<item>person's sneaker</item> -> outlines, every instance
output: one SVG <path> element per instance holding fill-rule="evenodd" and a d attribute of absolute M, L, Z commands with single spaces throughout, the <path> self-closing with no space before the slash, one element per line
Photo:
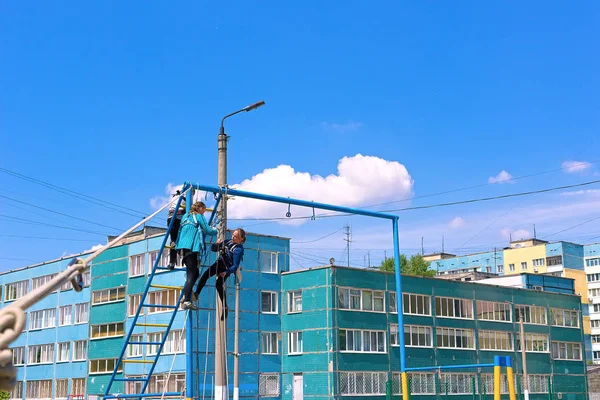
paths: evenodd
<path fill-rule="evenodd" d="M 174 270 L 175 266 L 175 264 L 173 263 L 169 263 L 167 267 L 169 270 Z"/>
<path fill-rule="evenodd" d="M 198 310 L 197 306 L 193 303 L 190 301 L 184 301 L 182 305 L 182 309 L 187 310 L 189 309 L 194 310 Z"/>

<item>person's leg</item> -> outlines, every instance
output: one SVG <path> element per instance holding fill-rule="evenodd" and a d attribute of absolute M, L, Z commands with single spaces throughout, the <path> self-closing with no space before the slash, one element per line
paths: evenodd
<path fill-rule="evenodd" d="M 184 257 L 183 262 L 186 267 L 186 272 L 187 278 L 183 289 L 184 293 L 184 302 L 190 302 L 193 286 L 197 279 L 199 274 L 198 265 L 197 253 L 190 252 L 189 250 L 184 250 Z"/>
<path fill-rule="evenodd" d="M 217 262 L 216 262 L 208 268 L 207 269 L 202 275 L 195 291 L 195 294 L 197 298 L 199 297 L 200 293 L 206 284 L 209 278 L 217 274 Z"/>
<path fill-rule="evenodd" d="M 227 301 L 224 289 L 224 284 L 228 277 L 227 276 L 223 278 L 219 277 L 218 276 L 216 283 L 216 288 L 219 295 L 220 300 L 221 300 L 225 315 L 226 319 L 228 315 L 228 310 Z M 221 264 L 219 266 L 219 273 L 224 272 L 225 270 L 225 266 Z M 223 319 L 223 316 L 221 316 L 221 319 Z"/>
<path fill-rule="evenodd" d="M 170 231 L 171 246 L 169 253 L 169 263 L 168 268 L 173 269 L 177 262 L 177 250 L 175 250 L 175 247 L 179 230 L 181 220 L 175 218 L 172 229 Z M 168 221 L 170 224 L 170 218 Z"/>

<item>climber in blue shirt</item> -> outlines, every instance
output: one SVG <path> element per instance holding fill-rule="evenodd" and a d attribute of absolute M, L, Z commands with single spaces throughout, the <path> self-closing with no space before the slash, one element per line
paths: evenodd
<path fill-rule="evenodd" d="M 199 275 L 199 261 L 203 256 L 206 250 L 205 241 L 205 235 L 216 236 L 218 231 L 210 226 L 203 215 L 206 210 L 206 206 L 203 202 L 199 201 L 191 206 L 190 212 L 185 214 L 182 218 L 181 227 L 177 239 L 176 250 L 182 250 L 183 262 L 186 267 L 186 282 L 183 288 L 184 296 L 182 304 L 182 309 L 197 309 L 196 305 L 191 301 L 191 296 L 194 285 Z"/>
<path fill-rule="evenodd" d="M 216 262 L 207 269 L 203 274 L 194 293 L 196 298 L 198 298 L 208 279 L 214 275 L 218 275 L 216 286 L 220 298 L 223 303 L 226 319 L 228 311 L 227 302 L 224 293 L 223 285 L 229 276 L 237 271 L 243 258 L 244 250 L 243 244 L 246 242 L 246 233 L 242 228 L 238 228 L 233 231 L 231 239 L 216 243 L 211 246 L 211 250 L 220 253 Z"/>

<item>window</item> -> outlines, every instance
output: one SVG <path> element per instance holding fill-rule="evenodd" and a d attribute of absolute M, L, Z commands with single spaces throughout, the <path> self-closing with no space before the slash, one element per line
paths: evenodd
<path fill-rule="evenodd" d="M 33 345 L 28 347 L 28 364 L 39 364 L 50 363 L 54 362 L 54 343 L 50 344 L 38 345 Z"/>
<path fill-rule="evenodd" d="M 497 268 L 497 272 L 500 273 L 504 273 L 504 266 L 502 265 L 498 265 Z"/>
<path fill-rule="evenodd" d="M 496 350 L 513 351 L 513 345 L 512 336 L 510 332 L 495 331 L 479 330 L 479 346 L 481 350 Z"/>
<path fill-rule="evenodd" d="M 600 296 L 600 288 L 593 288 L 588 290 L 588 293 L 590 297 L 595 297 Z"/>
<path fill-rule="evenodd" d="M 181 293 L 181 289 L 170 289 L 166 290 L 162 290 L 154 291 L 148 293 L 148 304 L 171 306 L 180 306 L 179 300 Z M 160 307 L 147 307 L 148 314 L 172 311 L 172 309 Z M 133 316 L 137 312 L 137 308 L 133 312 Z M 141 300 L 141 294 L 139 299 Z M 129 310 L 130 312 L 133 310 Z"/>
<path fill-rule="evenodd" d="M 158 251 L 153 251 L 148 253 L 148 274 L 151 274 L 152 270 L 153 269 L 158 257 Z M 168 249 L 164 249 L 162 254 L 169 254 L 169 253 Z M 164 266 L 168 265 L 168 261 L 167 264 L 161 265 L 161 263 L 158 264 L 158 266 Z M 157 273 L 162 270 L 156 270 Z"/>
<path fill-rule="evenodd" d="M 554 341 L 552 343 L 552 356 L 554 359 L 569 360 L 582 360 L 581 347 L 581 343 L 562 342 Z"/>
<path fill-rule="evenodd" d="M 515 270 L 515 265 L 513 264 L 509 264 L 509 270 L 510 272 L 514 272 Z"/>
<path fill-rule="evenodd" d="M 557 256 L 547 257 L 546 260 L 547 266 L 562 265 L 562 256 L 561 255 Z"/>
<path fill-rule="evenodd" d="M 587 274 L 587 282 L 595 282 L 600 281 L 600 273 L 594 273 L 590 274 Z"/>
<path fill-rule="evenodd" d="M 41 310 L 37 311 L 32 311 L 30 314 L 30 330 L 34 330 L 47 328 L 51 328 L 56 326 L 56 309 L 52 308 L 52 309 Z"/>
<path fill-rule="evenodd" d="M 480 374 L 481 386 L 481 390 L 485 389 L 485 393 L 489 393 L 494 391 L 494 374 Z M 508 380 L 506 374 L 501 374 L 501 394 L 509 394 L 508 387 Z M 515 377 L 515 384 L 516 382 L 516 375 Z"/>
<path fill-rule="evenodd" d="M 142 345 L 140 344 L 131 344 L 133 341 L 133 343 L 138 342 L 142 342 L 143 340 L 143 334 L 135 334 L 131 335 L 130 340 L 127 347 L 127 357 L 130 358 L 142 356 L 143 352 L 142 351 Z"/>
<path fill-rule="evenodd" d="M 473 308 L 472 306 L 473 302 L 472 300 L 444 297 L 435 297 L 436 312 L 436 316 L 441 317 L 473 319 Z"/>
<path fill-rule="evenodd" d="M 426 326 L 404 325 L 404 329 L 405 345 L 409 347 L 432 347 L 432 340 L 431 327 Z M 390 324 L 390 346 L 399 346 L 398 333 L 398 324 Z"/>
<path fill-rule="evenodd" d="M 84 395 L 85 391 L 85 382 L 86 378 L 73 378 L 72 381 L 72 388 L 71 390 L 72 394 L 77 395 Z"/>
<path fill-rule="evenodd" d="M 384 312 L 384 291 L 376 291 L 345 288 L 338 288 L 339 308 L 343 309 L 367 311 Z"/>
<path fill-rule="evenodd" d="M 142 392 L 142 388 L 144 383 L 143 381 L 129 381 L 125 382 L 125 394 L 137 394 Z M 129 379 L 134 378 L 145 378 L 148 376 L 134 375 L 128 375 L 125 377 Z"/>
<path fill-rule="evenodd" d="M 525 333 L 525 348 L 527 352 L 548 352 L 548 346 L 549 348 L 548 339 L 548 335 L 544 334 L 530 333 Z M 520 335 L 518 332 L 516 335 L 517 347 L 517 351 L 521 351 L 521 344 Z"/>
<path fill-rule="evenodd" d="M 591 322 L 591 326 L 592 328 L 596 328 L 600 327 L 600 320 L 592 320 Z"/>
<path fill-rule="evenodd" d="M 301 331 L 297 331 L 295 332 L 289 332 L 288 335 L 288 354 L 301 354 L 303 350 L 302 345 L 302 333 Z"/>
<path fill-rule="evenodd" d="M 486 272 L 489 273 L 493 272 L 492 271 L 492 267 L 491 266 L 487 266 L 486 268 Z"/>
<path fill-rule="evenodd" d="M 115 365 L 118 359 L 114 358 L 115 359 L 104 359 L 90 360 L 90 367 L 89 374 L 104 374 L 111 373 L 115 370 Z M 122 363 L 120 363 L 119 368 L 117 372 L 122 372 Z"/>
<path fill-rule="evenodd" d="M 529 389 L 530 393 L 549 393 L 548 386 L 550 375 L 542 375 L 528 374 L 529 385 Z M 520 375 L 521 383 L 523 378 L 521 374 Z M 523 386 L 522 382 L 520 387 L 524 387 Z"/>
<path fill-rule="evenodd" d="M 422 315 L 431 316 L 430 301 L 430 297 L 425 295 L 405 293 L 403 293 L 403 314 L 407 314 Z"/>
<path fill-rule="evenodd" d="M 408 378 L 411 383 L 411 394 L 419 394 L 423 395 L 428 394 L 430 395 L 435 394 L 435 381 L 434 374 L 430 373 L 409 373 Z M 392 378 L 392 384 L 393 394 L 402 394 L 401 377 L 400 373 L 393 373 Z"/>
<path fill-rule="evenodd" d="M 340 394 L 352 396 L 355 395 L 385 395 L 385 387 L 387 380 L 387 373 L 383 372 L 340 372 Z"/>
<path fill-rule="evenodd" d="M 21 381 L 17 381 L 11 392 L 10 397 L 12 399 L 17 399 L 21 400 L 23 397 L 23 382 Z"/>
<path fill-rule="evenodd" d="M 476 303 L 477 318 L 481 320 L 489 320 L 507 322 L 511 322 L 511 307 L 509 303 L 493 302 L 477 300 Z"/>
<path fill-rule="evenodd" d="M 185 352 L 186 342 L 185 332 L 182 330 L 174 330 L 169 332 L 169 334 L 164 344 L 161 354 L 170 354 L 181 353 Z M 158 343 L 162 342 L 163 338 L 164 332 L 156 332 L 148 334 L 148 341 Z M 156 355 L 158 351 L 159 345 L 148 345 L 147 351 L 147 355 Z"/>
<path fill-rule="evenodd" d="M 124 336 L 124 322 L 118 323 L 113 323 L 97 325 L 91 325 L 90 329 L 91 333 L 90 339 L 100 339 L 110 337 Z"/>
<path fill-rule="evenodd" d="M 591 335 L 592 343 L 600 343 L 600 335 Z"/>
<path fill-rule="evenodd" d="M 22 281 L 16 282 L 5 285 L 5 290 L 4 297 L 5 301 L 10 301 L 18 299 L 24 296 L 28 291 L 28 283 L 27 279 Z"/>
<path fill-rule="evenodd" d="M 600 266 L 600 258 L 593 258 L 591 259 L 587 259 L 586 262 L 586 266 L 590 267 L 599 266 Z"/>
<path fill-rule="evenodd" d="M 37 380 L 33 381 L 28 379 L 26 387 L 26 399 L 52 399 L 52 380 Z"/>
<path fill-rule="evenodd" d="M 259 395 L 267 397 L 268 396 L 279 396 L 279 374 L 270 374 L 260 373 L 259 376 Z"/>
<path fill-rule="evenodd" d="M 13 365 L 17 366 L 20 365 L 24 365 L 25 361 L 24 356 L 24 347 L 15 347 L 17 348 L 12 348 L 13 358 Z"/>
<path fill-rule="evenodd" d="M 70 342 L 63 342 L 57 344 L 57 358 L 56 362 L 68 362 L 70 359 Z"/>
<path fill-rule="evenodd" d="M 83 274 L 83 287 L 89 287 L 91 284 L 91 273 L 92 272 L 88 271 L 87 272 Z"/>
<path fill-rule="evenodd" d="M 380 353 L 386 353 L 385 338 L 385 332 L 383 331 L 352 330 L 340 329 L 340 351 L 351 352 Z"/>
<path fill-rule="evenodd" d="M 472 380 L 475 376 L 474 374 L 462 373 L 442 373 L 440 381 L 442 388 L 447 386 L 448 394 L 473 394 Z"/>
<path fill-rule="evenodd" d="M 438 327 L 436 330 L 436 341 L 437 347 L 442 348 L 471 349 L 475 349 L 474 342 L 473 331 L 469 329 L 449 328 L 444 328 Z"/>
<path fill-rule="evenodd" d="M 173 373 L 169 375 L 167 374 L 162 374 L 152 375 L 149 382 L 148 388 L 148 392 L 152 393 L 173 392 L 183 393 L 185 389 L 185 373 Z M 134 393 L 139 393 L 142 391 L 138 391 Z"/>
<path fill-rule="evenodd" d="M 261 353 L 264 354 L 274 355 L 278 354 L 278 333 L 272 332 L 262 333 L 262 342 Z"/>
<path fill-rule="evenodd" d="M 141 300 L 143 294 L 134 294 L 128 296 L 128 316 L 135 316 L 139 307 Z M 141 314 L 143 314 L 145 310 L 141 309 Z"/>
<path fill-rule="evenodd" d="M 534 259 L 533 258 L 532 263 L 534 267 L 540 266 L 544 266 L 545 264 L 545 259 L 543 258 L 537 258 L 539 259 Z"/>
<path fill-rule="evenodd" d="M 267 314 L 276 314 L 278 310 L 277 303 L 277 292 L 268 292 L 264 291 L 261 292 L 262 300 L 262 307 L 261 312 Z"/>
<path fill-rule="evenodd" d="M 59 308 L 59 326 L 70 325 L 71 325 L 72 321 L 72 307 L 73 306 L 69 305 L 67 306 L 63 306 Z"/>
<path fill-rule="evenodd" d="M 302 310 L 302 292 L 303 291 L 299 290 L 297 291 L 289 292 L 288 295 L 288 313 L 292 313 L 301 312 Z"/>
<path fill-rule="evenodd" d="M 579 327 L 578 311 L 574 310 L 559 309 L 551 308 L 550 310 L 551 322 L 553 326 L 572 327 Z"/>
<path fill-rule="evenodd" d="M 396 292 L 390 292 L 389 295 L 389 312 L 392 313 L 397 313 L 397 307 Z"/>
<path fill-rule="evenodd" d="M 523 313 L 524 317 L 523 323 L 547 325 L 547 315 L 545 307 L 538 306 L 522 305 L 515 305 L 515 321 L 519 322 L 521 313 Z"/>
<path fill-rule="evenodd" d="M 137 255 L 131 256 L 129 261 L 129 276 L 132 277 L 144 275 L 144 263 L 145 259 L 144 254 L 139 254 Z"/>
<path fill-rule="evenodd" d="M 260 251 L 260 271 L 264 273 L 269 273 L 276 274 L 278 271 L 278 254 L 275 252 L 264 251 Z"/>
<path fill-rule="evenodd" d="M 83 361 L 87 359 L 87 343 L 86 339 L 81 341 L 74 341 L 73 344 L 73 361 Z"/>
<path fill-rule="evenodd" d="M 95 305 L 120 301 L 123 301 L 125 297 L 125 287 L 121 286 L 122 287 L 93 291 L 92 298 L 92 305 Z"/>
<path fill-rule="evenodd" d="M 593 351 L 593 359 L 596 360 L 600 360 L 600 351 Z"/>
<path fill-rule="evenodd" d="M 527 262 L 521 262 L 521 269 L 523 270 L 527 270 Z"/>
<path fill-rule="evenodd" d="M 40 276 L 42 277 L 37 277 L 32 279 L 32 290 L 35 290 L 43 286 L 52 280 L 57 274 L 49 274 L 51 275 Z"/>
<path fill-rule="evenodd" d="M 89 303 L 80 303 L 75 305 L 75 312 L 74 323 L 77 324 L 83 323 L 87 323 L 89 319 Z"/>
<path fill-rule="evenodd" d="M 67 398 L 69 394 L 68 391 L 68 379 L 56 379 L 55 393 L 55 397 L 58 398 Z"/>

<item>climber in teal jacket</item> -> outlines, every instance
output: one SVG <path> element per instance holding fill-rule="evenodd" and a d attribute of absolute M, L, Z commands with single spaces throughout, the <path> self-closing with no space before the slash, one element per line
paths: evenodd
<path fill-rule="evenodd" d="M 206 235 L 215 236 L 219 233 L 217 230 L 209 226 L 204 215 L 207 206 L 204 203 L 199 201 L 193 204 L 190 211 L 183 216 L 176 244 L 176 250 L 182 250 L 183 259 L 186 269 L 187 278 L 183 289 L 184 295 L 182 306 L 183 309 L 197 309 L 196 305 L 191 301 L 191 296 L 193 287 L 199 276 L 199 261 L 206 251 L 205 244 L 205 239 Z"/>

